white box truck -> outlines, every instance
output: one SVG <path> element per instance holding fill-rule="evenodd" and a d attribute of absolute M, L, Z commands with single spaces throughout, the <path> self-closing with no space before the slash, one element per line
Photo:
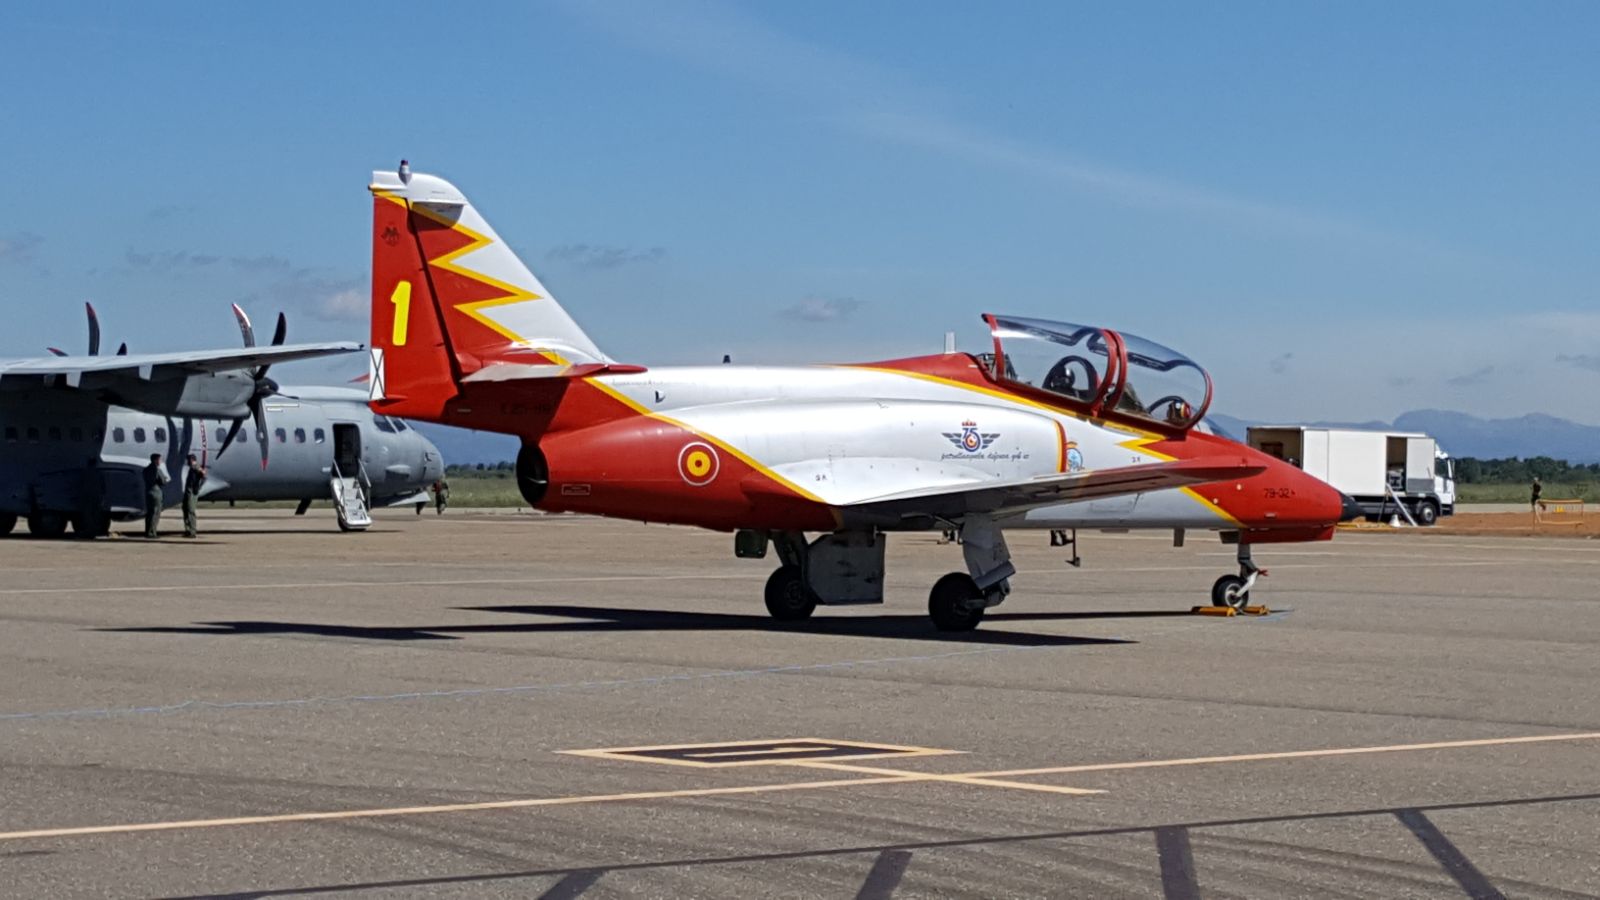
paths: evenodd
<path fill-rule="evenodd" d="M 1409 517 L 1419 525 L 1433 525 L 1441 515 L 1452 515 L 1455 510 L 1454 463 L 1431 436 L 1419 433 L 1288 425 L 1284 426 L 1253 426 L 1247 429 L 1247 445 L 1273 456 L 1290 462 L 1355 499 L 1369 519 L 1384 520 L 1394 516 Z"/>

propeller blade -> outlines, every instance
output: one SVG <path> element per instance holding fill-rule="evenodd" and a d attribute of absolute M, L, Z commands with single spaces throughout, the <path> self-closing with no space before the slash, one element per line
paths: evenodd
<path fill-rule="evenodd" d="M 278 346 L 283 344 L 286 337 L 287 324 L 285 314 L 281 311 L 278 316 L 273 337 L 271 343 L 272 346 Z"/>
<path fill-rule="evenodd" d="M 122 342 L 119 346 L 116 355 L 121 356 L 127 355 L 128 349 L 126 342 Z"/>
<path fill-rule="evenodd" d="M 267 468 L 268 462 L 270 439 L 267 430 L 264 409 L 260 399 L 252 400 L 252 406 L 260 451 L 263 471 Z"/>
<path fill-rule="evenodd" d="M 232 308 L 239 326 L 245 347 L 252 348 L 256 346 L 252 325 L 248 316 L 238 304 L 232 304 Z"/>
<path fill-rule="evenodd" d="M 88 356 L 98 356 L 101 340 L 101 329 L 97 314 L 91 303 L 85 302 L 89 331 Z"/>
<path fill-rule="evenodd" d="M 56 357 L 64 357 L 68 355 L 65 351 L 54 347 L 48 347 L 47 350 Z"/>
<path fill-rule="evenodd" d="M 234 441 L 240 430 L 244 421 L 243 417 L 233 420 L 232 424 L 225 437 L 225 439 L 217 453 L 218 459 L 229 448 Z"/>

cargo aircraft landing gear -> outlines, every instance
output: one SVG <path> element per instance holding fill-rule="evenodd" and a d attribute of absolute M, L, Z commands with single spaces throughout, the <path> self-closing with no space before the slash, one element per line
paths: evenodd
<path fill-rule="evenodd" d="M 1250 545 L 1240 542 L 1237 553 L 1240 570 L 1238 575 L 1226 575 L 1219 577 L 1212 587 L 1211 597 L 1213 606 L 1228 607 L 1242 611 L 1248 604 L 1250 591 L 1259 578 L 1268 575 L 1267 571 L 1256 566 L 1252 561 Z"/>

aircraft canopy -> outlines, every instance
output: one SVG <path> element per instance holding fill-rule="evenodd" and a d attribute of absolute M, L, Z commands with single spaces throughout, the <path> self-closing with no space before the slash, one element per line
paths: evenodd
<path fill-rule="evenodd" d="M 1208 374 L 1194 361 L 1153 341 L 1107 329 L 1019 317 L 986 315 L 996 345 L 992 360 L 984 356 L 994 378 L 1054 395 L 1066 405 L 1099 417 L 1126 420 L 1143 428 L 1154 424 L 1165 430 L 1186 431 L 1202 419 L 1211 398 L 1211 381 Z"/>

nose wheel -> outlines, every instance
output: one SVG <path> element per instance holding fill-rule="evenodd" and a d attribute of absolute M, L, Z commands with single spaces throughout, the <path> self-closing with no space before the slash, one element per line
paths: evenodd
<path fill-rule="evenodd" d="M 1238 575 L 1224 575 L 1218 578 L 1211 588 L 1212 606 L 1227 607 L 1242 611 L 1249 603 L 1250 591 L 1259 578 L 1267 575 L 1267 571 L 1256 566 L 1253 562 L 1249 545 L 1241 543 L 1238 550 L 1238 559 L 1240 570 Z"/>

